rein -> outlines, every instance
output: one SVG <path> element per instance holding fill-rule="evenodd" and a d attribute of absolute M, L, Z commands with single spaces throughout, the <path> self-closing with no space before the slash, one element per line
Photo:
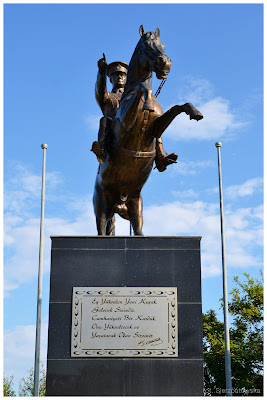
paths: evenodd
<path fill-rule="evenodd" d="M 123 94 L 121 101 L 122 102 L 128 94 L 130 94 L 136 87 L 139 84 L 143 81 L 152 76 L 150 75 L 148 75 L 148 77 L 144 79 L 140 80 L 140 82 L 135 83 L 126 91 Z M 160 93 L 163 87 L 167 80 L 167 78 L 163 78 L 156 92 L 155 93 L 154 97 L 156 98 Z"/>
<path fill-rule="evenodd" d="M 155 94 L 155 98 L 156 97 L 160 94 L 161 90 L 165 83 L 167 79 L 168 78 L 164 78 L 161 82 L 158 89 L 157 90 Z"/>

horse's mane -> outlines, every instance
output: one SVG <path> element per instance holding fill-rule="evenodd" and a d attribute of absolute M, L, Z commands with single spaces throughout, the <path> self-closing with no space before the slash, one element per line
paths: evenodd
<path fill-rule="evenodd" d="M 139 52 L 141 41 L 142 38 L 141 37 L 137 44 L 131 58 L 128 69 L 127 76 L 127 80 L 125 85 L 124 92 L 122 97 L 122 99 L 129 90 L 133 84 L 135 82 L 131 82 L 131 77 L 134 66 L 136 69 L 136 64 L 138 63 L 139 53 Z"/>
<path fill-rule="evenodd" d="M 152 72 L 148 73 L 143 79 L 137 79 L 137 77 L 136 76 L 132 76 L 134 71 L 139 67 L 139 56 L 141 44 L 142 40 L 145 40 L 153 34 L 155 33 L 153 32 L 148 32 L 143 36 L 141 37 L 136 46 L 131 58 L 128 69 L 127 76 L 127 80 L 125 86 L 123 95 L 121 100 L 134 89 L 136 85 L 149 78 L 152 76 Z"/>

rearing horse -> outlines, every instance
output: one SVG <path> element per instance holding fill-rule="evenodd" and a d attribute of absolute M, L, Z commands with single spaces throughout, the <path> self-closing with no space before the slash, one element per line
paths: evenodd
<path fill-rule="evenodd" d="M 159 138 L 176 116 L 184 111 L 192 119 L 199 120 L 203 118 L 202 114 L 189 103 L 182 105 L 176 105 L 164 113 L 160 105 L 152 93 L 151 87 L 152 83 L 152 73 L 155 72 L 158 79 L 164 79 L 170 71 L 171 61 L 164 51 L 165 47 L 161 42 L 159 28 L 154 32 L 145 32 L 142 24 L 138 30 L 141 36 L 130 61 L 125 88 L 116 117 L 112 124 L 108 153 L 105 162 L 99 166 L 95 184 L 95 189 L 93 199 L 98 235 L 115 235 L 115 213 L 126 219 L 130 220 L 135 235 L 143 235 L 142 231 L 143 219 L 142 213 L 143 209 L 141 191 L 151 172 L 155 156 L 155 139 Z"/>

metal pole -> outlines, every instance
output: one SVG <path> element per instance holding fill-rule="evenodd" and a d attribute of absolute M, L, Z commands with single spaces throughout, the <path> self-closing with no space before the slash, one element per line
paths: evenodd
<path fill-rule="evenodd" d="M 45 189 L 45 170 L 46 154 L 47 144 L 42 144 L 41 147 L 43 150 L 42 188 L 41 201 L 41 208 L 40 231 L 40 237 L 39 260 L 38 282 L 37 305 L 36 332 L 35 353 L 34 378 L 34 396 L 39 397 L 39 381 L 40 359 L 40 350 L 41 328 L 41 316 L 42 294 L 42 282 L 43 260 L 43 244 L 44 222 L 44 211 Z"/>
<path fill-rule="evenodd" d="M 130 221 L 130 236 L 133 236 L 132 231 L 132 225 Z"/>
<path fill-rule="evenodd" d="M 221 231 L 221 238 L 222 258 L 223 280 L 223 292 L 224 314 L 224 327 L 225 349 L 225 365 L 226 387 L 226 396 L 232 396 L 231 366 L 230 343 L 229 327 L 228 314 L 228 304 L 227 281 L 226 263 L 225 252 L 224 227 L 224 222 L 223 199 L 222 186 L 221 165 L 220 148 L 223 144 L 220 142 L 216 142 L 215 145 L 217 147 L 218 159 L 219 182 L 220 202 Z"/>

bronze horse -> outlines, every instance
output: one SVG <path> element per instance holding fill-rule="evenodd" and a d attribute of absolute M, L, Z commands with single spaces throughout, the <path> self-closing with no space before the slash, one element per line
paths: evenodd
<path fill-rule="evenodd" d="M 184 111 L 192 119 L 199 120 L 203 118 L 202 114 L 189 103 L 182 105 L 176 105 L 164 113 L 160 105 L 153 94 L 151 89 L 152 81 L 152 73 L 155 72 L 158 79 L 164 79 L 170 71 L 171 61 L 164 51 L 165 47 L 161 42 L 159 28 L 154 32 L 145 33 L 142 24 L 139 30 L 141 36 L 130 61 L 125 88 L 116 117 L 112 124 L 108 152 L 105 162 L 99 165 L 95 186 L 93 201 L 98 235 L 115 235 L 115 213 L 130 221 L 135 235 L 143 235 L 142 231 L 143 219 L 142 213 L 143 209 L 141 191 L 151 172 L 155 156 L 155 139 L 159 138 L 176 116 Z"/>

